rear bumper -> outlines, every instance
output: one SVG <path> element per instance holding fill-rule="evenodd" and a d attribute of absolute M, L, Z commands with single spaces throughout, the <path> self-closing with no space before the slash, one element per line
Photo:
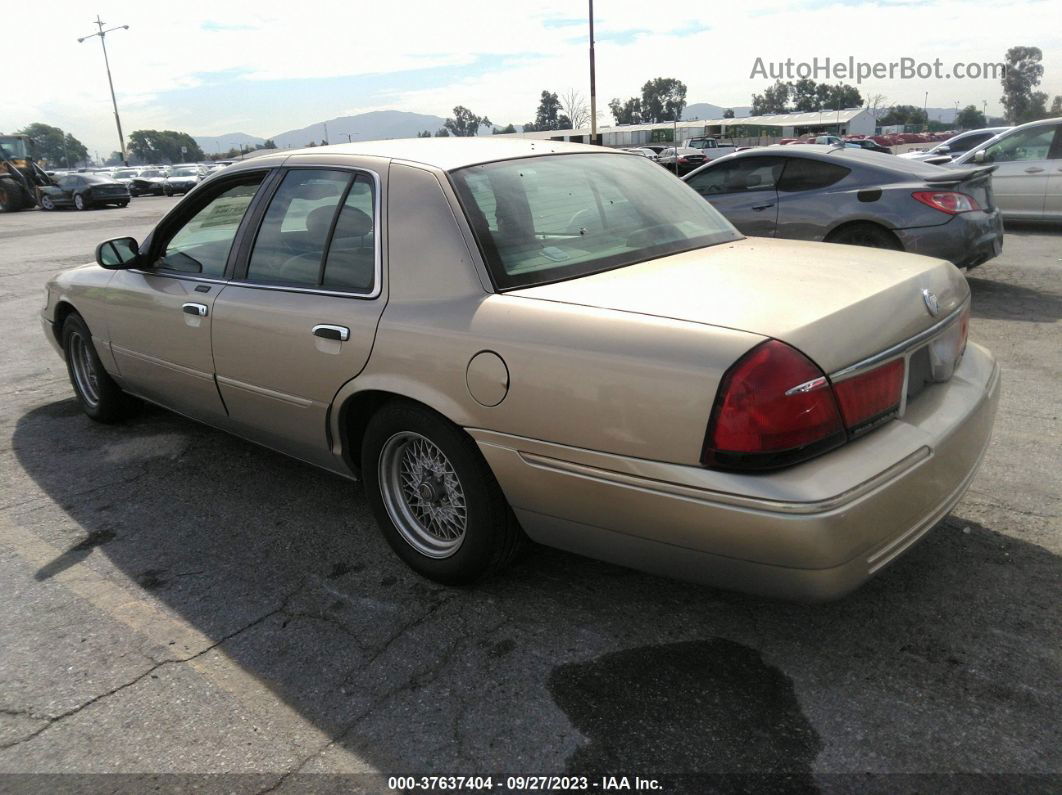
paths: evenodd
<path fill-rule="evenodd" d="M 736 590 L 801 601 L 824 601 L 851 591 L 905 552 L 951 510 L 971 482 L 989 441 L 1000 392 L 999 371 L 990 353 L 973 344 L 950 382 L 930 387 L 909 407 L 905 417 L 831 453 L 780 474 L 747 476 L 609 455 L 478 430 L 471 430 L 529 537 L 542 543 L 644 570 Z"/>
<path fill-rule="evenodd" d="M 973 268 L 1002 253 L 1003 235 L 1003 220 L 1001 212 L 997 207 L 989 211 L 975 211 L 956 215 L 942 225 L 894 230 L 903 245 L 905 251 L 948 260 L 958 267 Z"/>

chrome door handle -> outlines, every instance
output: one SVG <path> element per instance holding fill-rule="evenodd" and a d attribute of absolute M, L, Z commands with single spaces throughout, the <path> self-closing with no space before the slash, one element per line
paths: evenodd
<path fill-rule="evenodd" d="M 1041 173 L 1044 169 L 1037 167 L 1030 167 L 1025 169 L 1025 173 Z"/>
<path fill-rule="evenodd" d="M 314 335 L 325 339 L 329 339 L 339 341 L 348 341 L 350 332 L 348 328 L 343 326 L 324 324 L 320 324 L 313 327 L 312 332 Z"/>
<path fill-rule="evenodd" d="M 182 311 L 187 314 L 195 315 L 201 317 L 207 316 L 208 312 L 208 308 L 205 304 L 197 303 L 184 303 L 182 306 Z"/>

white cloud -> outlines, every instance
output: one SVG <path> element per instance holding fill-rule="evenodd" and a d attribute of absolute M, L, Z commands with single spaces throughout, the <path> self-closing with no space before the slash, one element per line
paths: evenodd
<path fill-rule="evenodd" d="M 411 69 L 459 67 L 483 57 L 499 60 L 499 67 L 440 88 L 405 90 L 391 108 L 446 115 L 455 104 L 464 104 L 500 123 L 530 120 L 542 88 L 587 90 L 587 59 L 584 24 L 555 25 L 582 14 L 583 4 L 546 0 L 529 6 L 496 0 L 406 1 L 398 3 L 308 3 L 187 0 L 179 5 L 103 0 L 96 4 L 107 23 L 131 26 L 107 37 L 125 130 L 181 124 L 193 133 L 220 134 L 234 128 L 265 135 L 349 112 L 352 104 L 380 109 L 378 98 L 320 97 L 321 112 L 314 118 L 290 117 L 280 101 L 273 108 L 230 107 L 192 127 L 178 108 L 165 107 L 158 97 L 171 89 L 200 86 L 208 73 L 231 72 L 246 80 L 301 79 L 377 74 L 385 87 L 388 75 Z M 942 0 L 914 5 L 888 0 L 861 5 L 763 0 L 725 4 L 686 4 L 676 15 L 638 0 L 598 0 L 598 96 L 601 109 L 611 96 L 634 96 L 646 79 L 666 74 L 686 81 L 689 100 L 743 106 L 767 81 L 748 79 L 754 58 L 809 60 L 814 56 L 889 62 L 905 55 L 921 60 L 999 62 L 1008 46 L 1037 45 L 1044 51 L 1045 91 L 1062 94 L 1062 14 L 1056 0 Z M 38 37 L 8 37 L 8 62 L 26 64 L 19 79 L 6 81 L 1 130 L 40 120 L 61 125 L 101 151 L 114 149 L 113 118 L 98 40 L 75 41 L 95 29 L 83 3 L 68 0 L 35 6 L 35 28 L 49 32 L 45 49 Z M 863 84 L 863 94 L 884 93 L 891 101 L 920 104 L 927 89 L 930 105 L 998 103 L 999 81 L 877 81 Z M 698 25 L 709 28 L 693 35 L 676 35 L 671 31 Z M 501 60 L 515 54 L 535 54 L 534 61 Z M 644 33 L 614 40 L 615 34 L 636 29 Z"/>

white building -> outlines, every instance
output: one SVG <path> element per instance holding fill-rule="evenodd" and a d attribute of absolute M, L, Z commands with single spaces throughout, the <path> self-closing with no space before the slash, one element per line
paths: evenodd
<path fill-rule="evenodd" d="M 743 142 L 765 142 L 772 139 L 793 138 L 809 133 L 845 135 L 873 135 L 875 130 L 876 119 L 868 109 L 854 108 L 841 110 L 754 116 L 726 119 L 686 120 L 675 123 L 638 124 L 598 127 L 602 145 L 613 147 L 630 147 L 653 143 L 668 143 L 706 135 Z M 590 128 L 510 133 L 510 136 L 536 139 L 581 142 L 590 142 Z"/>

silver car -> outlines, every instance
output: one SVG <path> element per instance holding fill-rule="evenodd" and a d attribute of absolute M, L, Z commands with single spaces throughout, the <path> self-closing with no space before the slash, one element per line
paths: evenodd
<path fill-rule="evenodd" d="M 897 156 L 901 158 L 915 160 L 940 165 L 947 163 L 1000 134 L 1013 128 L 1007 127 L 993 127 L 963 132 L 944 141 L 926 150 L 910 151 Z"/>
<path fill-rule="evenodd" d="M 994 164 L 996 168 L 992 176 L 992 188 L 998 206 L 1007 220 L 1062 221 L 1062 119 L 1056 118 L 1031 122 L 1014 128 L 1009 132 L 994 138 L 953 161 L 949 166 L 964 168 L 979 164 Z"/>

